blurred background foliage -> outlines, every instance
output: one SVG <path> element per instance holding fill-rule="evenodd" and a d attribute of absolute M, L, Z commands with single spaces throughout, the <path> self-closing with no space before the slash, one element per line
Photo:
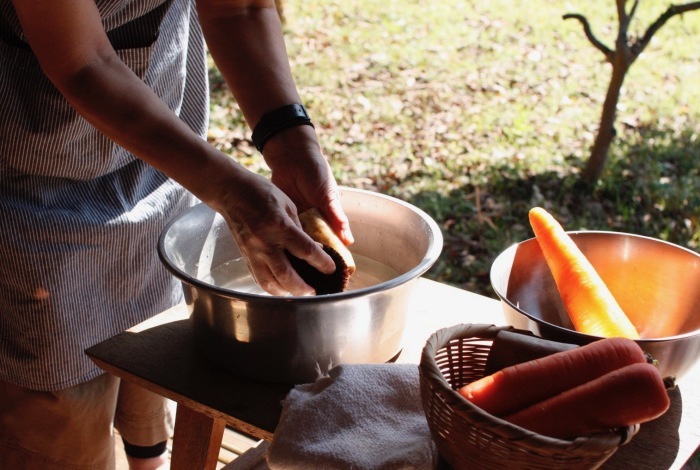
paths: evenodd
<path fill-rule="evenodd" d="M 591 229 L 630 232 L 660 238 L 697 251 L 700 247 L 700 125 L 700 57 L 700 11 L 670 19 L 628 73 L 618 110 L 617 132 L 602 178 L 593 187 L 581 184 L 579 175 L 589 153 L 597 127 L 610 71 L 601 54 L 590 45 L 577 22 L 562 20 L 563 13 L 581 13 L 587 16 L 597 37 L 613 48 L 617 30 L 615 2 L 535 0 L 529 2 L 444 0 L 435 3 L 416 0 L 320 0 L 312 2 L 284 1 L 285 35 L 295 78 L 303 99 L 313 117 L 322 146 L 341 185 L 374 190 L 408 201 L 428 212 L 439 223 L 445 238 L 443 253 L 426 277 L 493 297 L 488 273 L 493 259 L 509 245 L 533 236 L 527 222 L 527 210 L 537 204 L 551 210 L 568 230 Z M 268 170 L 250 143 L 250 132 L 213 64 L 210 141 L 250 168 L 265 174 Z M 631 28 L 640 34 L 668 5 L 663 2 L 642 2 Z"/>

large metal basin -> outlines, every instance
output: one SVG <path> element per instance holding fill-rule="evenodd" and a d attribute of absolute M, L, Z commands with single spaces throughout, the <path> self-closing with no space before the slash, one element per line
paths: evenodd
<path fill-rule="evenodd" d="M 341 203 L 350 220 L 355 240 L 350 249 L 356 259 L 367 259 L 390 268 L 393 276 L 376 284 L 354 287 L 342 293 L 310 297 L 279 297 L 236 290 L 207 281 L 211 270 L 242 256 L 222 217 L 204 204 L 197 205 L 171 221 L 161 234 L 158 251 L 164 265 L 182 281 L 186 302 L 189 308 L 197 346 L 207 357 L 231 372 L 259 380 L 291 384 L 310 382 L 338 363 L 380 363 L 393 359 L 401 350 L 409 303 L 416 282 L 436 261 L 442 249 L 442 236 L 435 221 L 418 208 L 394 198 L 363 190 L 341 188 Z M 355 276 L 362 277 L 363 263 L 359 263 Z"/>

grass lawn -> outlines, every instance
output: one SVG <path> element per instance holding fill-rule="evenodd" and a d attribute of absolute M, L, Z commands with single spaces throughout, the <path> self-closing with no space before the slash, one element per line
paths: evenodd
<path fill-rule="evenodd" d="M 599 229 L 632 232 L 661 238 L 696 250 L 700 248 L 700 79 L 700 10 L 670 19 L 629 72 L 618 111 L 618 139 L 614 142 L 602 180 L 592 188 L 580 185 L 578 175 L 587 158 L 596 130 L 610 71 L 601 54 L 587 40 L 578 21 L 561 19 L 564 13 L 582 13 L 589 18 L 594 33 L 611 48 L 617 31 L 614 2 L 534 0 L 529 2 L 444 0 L 433 2 L 410 0 L 321 0 L 313 2 L 285 1 L 287 46 L 300 93 L 314 119 L 321 142 L 340 184 L 379 191 L 413 203 L 435 217 L 445 236 L 443 255 L 426 276 L 493 297 L 487 276 L 494 257 L 509 245 L 532 236 L 526 215 L 529 208 L 538 204 L 554 212 L 567 229 Z M 216 70 L 212 69 L 213 91 L 211 141 L 254 170 L 267 171 L 249 140 L 250 134 Z M 640 34 L 668 5 L 664 2 L 642 2 L 631 30 Z"/>

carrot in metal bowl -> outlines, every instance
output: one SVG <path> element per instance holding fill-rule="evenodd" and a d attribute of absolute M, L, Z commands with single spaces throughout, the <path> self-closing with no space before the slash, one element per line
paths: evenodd
<path fill-rule="evenodd" d="M 559 292 L 576 331 L 587 334 L 604 337 L 622 337 L 638 339 L 639 333 L 619 305 L 592 265 L 555 218 L 542 207 L 534 207 L 529 212 L 529 219 L 536 238 L 554 278 Z"/>

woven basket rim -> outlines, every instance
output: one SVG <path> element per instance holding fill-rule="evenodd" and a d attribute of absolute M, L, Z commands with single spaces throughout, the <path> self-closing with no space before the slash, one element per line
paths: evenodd
<path fill-rule="evenodd" d="M 629 442 L 639 430 L 639 424 L 620 428 L 614 431 L 578 437 L 572 440 L 564 440 L 535 433 L 490 414 L 475 405 L 452 388 L 438 367 L 436 360 L 436 354 L 453 340 L 471 338 L 478 340 L 486 340 L 493 339 L 499 331 L 505 330 L 514 331 L 520 331 L 511 326 L 499 326 L 491 324 L 475 324 L 465 323 L 440 329 L 433 333 L 427 340 L 422 352 L 419 369 L 424 378 L 430 382 L 432 386 L 439 387 L 442 393 L 469 410 L 472 415 L 476 414 L 479 418 L 479 422 L 488 426 L 491 432 L 500 435 L 505 439 L 517 439 L 522 443 L 528 441 L 539 447 L 548 446 L 555 449 L 566 450 L 574 446 L 578 449 L 585 452 L 616 448 Z"/>

